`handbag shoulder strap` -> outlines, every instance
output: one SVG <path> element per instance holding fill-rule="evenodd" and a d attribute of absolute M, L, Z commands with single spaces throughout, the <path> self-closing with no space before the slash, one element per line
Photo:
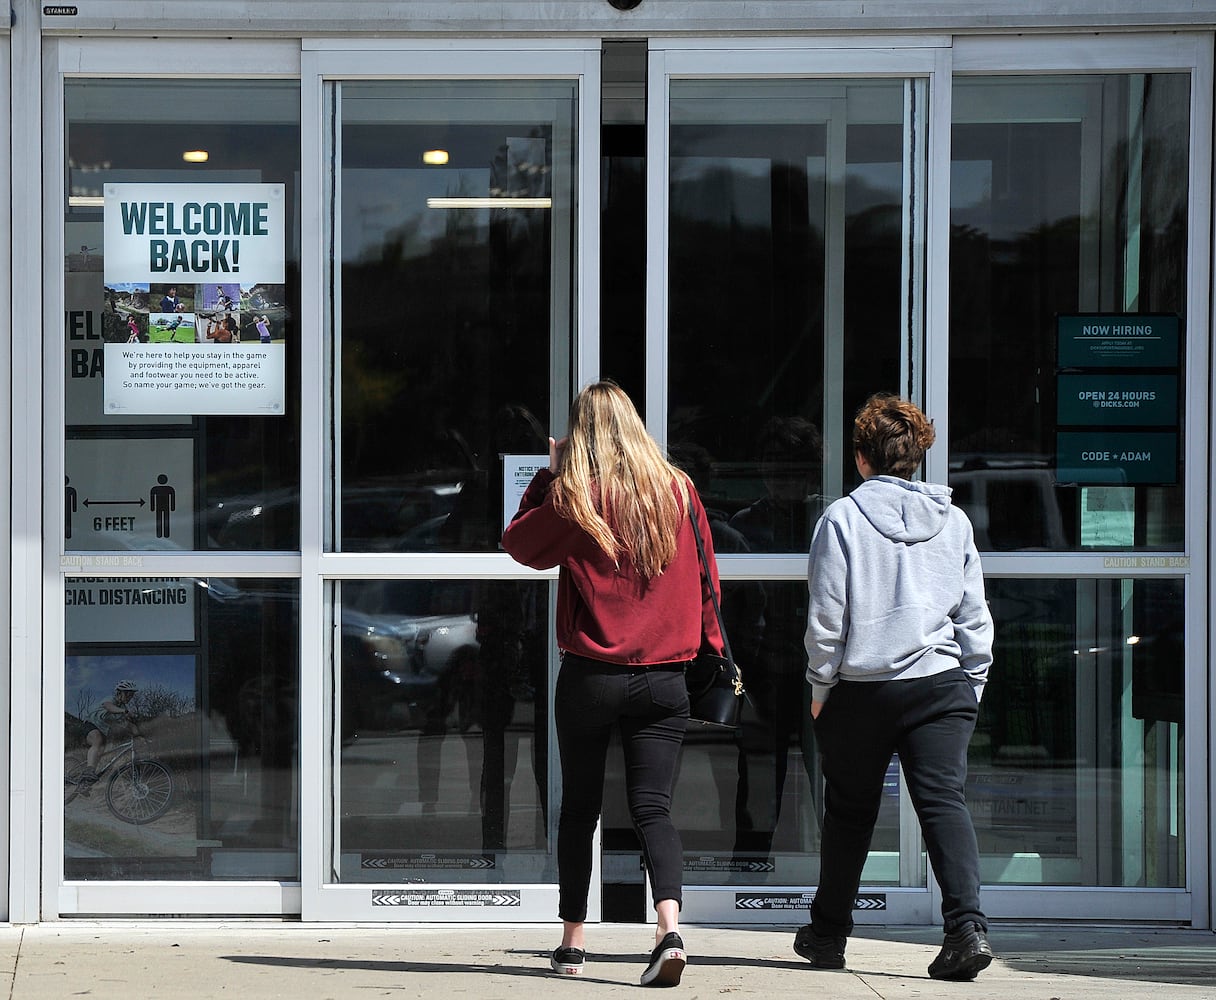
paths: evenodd
<path fill-rule="evenodd" d="M 734 663 L 733 656 L 725 628 L 717 594 L 709 573 L 708 562 L 704 545 L 690 495 L 688 507 L 691 524 L 698 551 L 701 569 L 704 574 L 708 584 L 711 598 L 723 643 L 724 651 L 727 660 Z"/>

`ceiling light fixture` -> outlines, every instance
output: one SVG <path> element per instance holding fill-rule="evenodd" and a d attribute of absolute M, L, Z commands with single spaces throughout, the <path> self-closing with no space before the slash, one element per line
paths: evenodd
<path fill-rule="evenodd" d="M 552 207 L 552 199 L 547 197 L 430 197 L 425 200 L 428 208 L 444 209 L 511 208 L 530 208 L 547 209 Z"/>

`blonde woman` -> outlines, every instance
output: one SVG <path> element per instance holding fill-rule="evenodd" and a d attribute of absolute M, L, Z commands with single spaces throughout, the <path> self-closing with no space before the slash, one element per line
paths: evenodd
<path fill-rule="evenodd" d="M 644 986 L 678 985 L 687 959 L 677 923 L 682 900 L 682 843 L 670 816 L 672 787 L 689 711 L 683 671 L 702 646 L 720 654 L 723 644 L 710 597 L 719 588 L 706 512 L 686 476 L 669 463 L 647 431 L 628 397 L 617 385 L 603 380 L 584 387 L 572 405 L 569 436 L 557 442 L 549 438 L 550 464 L 535 475 L 503 537 L 503 546 L 517 561 L 537 569 L 560 567 L 556 616 L 562 663 L 556 687 L 555 712 L 563 786 L 557 848 L 563 937 L 550 962 L 560 975 L 581 975 L 585 960 L 584 925 L 592 864 L 593 833 L 601 810 L 607 751 L 612 730 L 619 728 L 624 750 L 628 806 L 641 843 L 657 916 L 655 946 L 640 982 Z M 708 573 L 703 575 L 689 514 L 690 508 L 707 548 Z"/>

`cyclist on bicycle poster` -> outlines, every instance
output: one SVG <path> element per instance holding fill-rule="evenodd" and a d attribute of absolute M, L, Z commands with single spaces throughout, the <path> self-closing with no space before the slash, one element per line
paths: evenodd
<path fill-rule="evenodd" d="M 96 781 L 98 760 L 108 743 L 141 735 L 130 704 L 139 688 L 134 681 L 125 678 L 117 683 L 112 696 L 102 701 L 98 708 L 89 714 L 88 721 L 92 727 L 87 734 L 86 741 L 88 748 L 86 758 L 88 767 L 92 774 L 83 776 L 85 781 Z"/>

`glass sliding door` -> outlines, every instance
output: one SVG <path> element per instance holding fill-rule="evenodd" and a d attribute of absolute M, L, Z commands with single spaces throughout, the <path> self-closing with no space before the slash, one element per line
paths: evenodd
<path fill-rule="evenodd" d="M 55 63 L 78 73 L 49 88 L 50 120 L 63 120 L 63 150 L 55 150 L 62 216 L 48 241 L 63 250 L 52 301 L 63 303 L 59 388 L 48 393 L 62 430 L 46 461 L 52 481 L 48 538 L 61 568 L 44 601 L 48 610 L 48 697 L 62 722 L 45 769 L 63 780 L 48 796 L 47 848 L 61 853 L 54 864 L 57 913 L 290 913 L 298 910 L 300 820 L 299 717 L 300 237 L 300 87 L 295 79 L 231 79 L 234 55 L 200 44 L 173 77 L 122 79 L 123 68 L 148 64 L 148 45 L 132 41 L 96 47 L 67 40 L 55 49 Z M 281 46 L 266 49 L 268 71 L 281 71 Z"/>
<path fill-rule="evenodd" d="M 547 463 L 547 436 L 561 431 L 579 367 L 579 205 L 584 140 L 582 54 L 572 70 L 537 78 L 538 62 L 504 50 L 501 75 L 485 80 L 483 63 L 462 78 L 456 60 L 427 79 L 360 78 L 367 65 L 322 86 L 328 137 L 324 153 L 332 211 L 325 239 L 332 267 L 327 338 L 330 444 L 323 530 L 324 620 L 331 639 L 325 660 L 324 865 L 316 898 L 319 914 L 424 921 L 550 918 L 555 906 L 556 755 L 549 710 L 555 671 L 550 577 L 523 570 L 500 551 L 499 538 L 538 462 Z"/>
<path fill-rule="evenodd" d="M 726 77 L 721 54 L 665 52 L 667 107 L 664 168 L 660 200 L 652 194 L 652 214 L 662 210 L 667 287 L 662 311 L 649 316 L 663 330 L 662 385 L 650 383 L 665 408 L 650 418 L 674 457 L 691 474 L 708 509 L 723 582 L 723 614 L 736 656 L 744 668 L 749 700 L 737 734 L 690 733 L 675 796 L 680 812 L 690 917 L 775 922 L 805 914 L 819 871 L 822 789 L 805 680 L 806 554 L 815 522 L 827 505 L 856 485 L 851 446 L 852 415 L 869 394 L 883 390 L 923 398 L 925 144 L 929 90 L 927 71 L 874 79 L 831 74 L 832 53 L 800 53 L 802 75 L 781 79 L 781 57 L 770 52 L 767 71 L 750 77 L 741 67 Z M 906 820 L 897 761 L 893 762 L 864 879 L 873 912 L 885 919 L 915 920 L 926 907 L 925 866 L 919 853 L 901 856 Z M 919 900 L 898 890 L 919 887 Z"/>
<path fill-rule="evenodd" d="M 1189 520 L 1205 514 L 1188 506 L 1187 393 L 1202 390 L 1186 366 L 1196 318 L 1190 310 L 1188 256 L 1192 138 L 1191 75 L 1183 71 L 1059 76 L 956 77 L 953 96 L 951 199 L 950 483 L 956 500 L 973 520 L 981 549 L 1007 555 L 984 559 L 987 570 L 1016 568 L 1019 578 L 989 580 L 990 600 L 997 625 L 997 663 L 972 748 L 969 799 L 979 826 L 984 881 L 994 886 L 1114 887 L 1143 890 L 1183 890 L 1189 885 L 1187 839 L 1187 705 L 1204 687 L 1186 610 L 1194 576 L 1128 576 L 1128 569 L 1190 569 Z M 1043 552 L 1103 553 L 1092 578 L 1034 573 Z M 1166 896 L 1120 896 L 1127 913 L 1177 910 Z"/>
<path fill-rule="evenodd" d="M 1189 892 L 1207 879 L 1206 834 L 1187 823 L 1204 794 L 1193 764 L 1205 743 L 1206 496 L 1201 431 L 1207 415 L 1208 275 L 1190 255 L 1208 239 L 1210 101 L 1191 82 L 1210 79 L 1211 52 L 1190 36 L 1172 47 L 1157 39 L 1035 41 L 959 39 L 943 62 L 927 51 L 839 54 L 826 47 L 799 53 L 775 43 L 732 52 L 675 42 L 651 54 L 649 238 L 663 285 L 648 288 L 649 422 L 691 473 L 711 509 L 728 626 L 753 699 L 736 736 L 691 735 L 679 779 L 689 919 L 789 922 L 805 913 L 817 882 L 820 788 L 803 684 L 806 547 L 818 512 L 856 484 L 847 437 L 855 407 L 872 391 L 893 390 L 925 403 L 940 432 L 924 474 L 949 485 L 976 527 L 997 631 L 996 663 L 971 750 L 969 797 L 980 840 L 986 906 L 995 917 L 1077 916 L 1206 921 L 1205 904 Z M 936 891 L 895 760 L 854 918 L 863 922 L 936 921 Z M 622 835 L 620 878 L 637 868 Z M 1081 59 L 1106 71 L 1068 72 Z M 948 91 L 936 73 L 954 63 Z M 867 79 L 868 58 L 884 68 Z"/>

